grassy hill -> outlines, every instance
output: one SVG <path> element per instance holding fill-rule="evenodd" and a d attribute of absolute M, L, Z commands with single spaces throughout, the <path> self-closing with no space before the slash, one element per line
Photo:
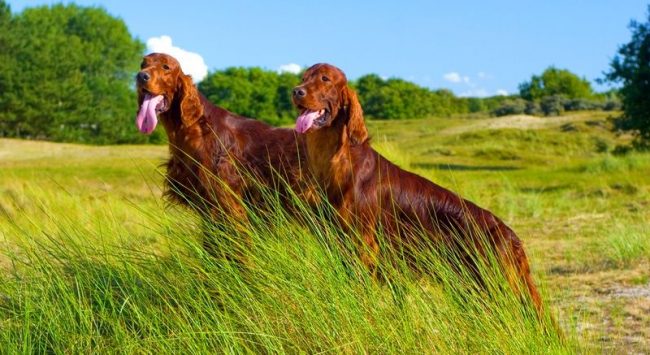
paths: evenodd
<path fill-rule="evenodd" d="M 251 275 L 231 265 L 209 260 L 200 250 L 201 223 L 193 214 L 162 202 L 160 166 L 167 154 L 165 146 L 89 146 L 0 139 L 0 345 L 5 352 L 28 351 L 208 351 L 216 348 L 236 352 L 280 351 L 393 352 L 400 350 L 452 352 L 497 351 L 513 352 L 602 351 L 641 352 L 650 350 L 650 231 L 650 154 L 612 155 L 614 148 L 630 138 L 613 134 L 607 113 L 589 112 L 549 118 L 514 116 L 492 119 L 439 119 L 369 122 L 374 146 L 391 160 L 457 192 L 502 217 L 524 241 L 536 279 L 569 339 L 566 343 L 544 339 L 530 319 L 513 310 L 510 301 L 473 308 L 473 299 L 458 300 L 458 294 L 429 280 L 404 280 L 405 302 L 394 304 L 387 286 L 375 283 L 354 266 L 355 275 L 340 268 L 340 257 L 321 244 L 337 231 L 313 231 L 283 218 L 253 230 L 255 270 Z"/>

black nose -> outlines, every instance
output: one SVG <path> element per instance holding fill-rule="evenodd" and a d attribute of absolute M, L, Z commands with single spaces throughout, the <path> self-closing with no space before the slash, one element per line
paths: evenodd
<path fill-rule="evenodd" d="M 293 89 L 293 95 L 296 97 L 302 98 L 303 97 L 306 95 L 306 91 L 303 88 L 297 87 Z"/>
<path fill-rule="evenodd" d="M 150 79 L 150 75 L 146 72 L 142 71 L 140 72 L 139 72 L 137 76 L 138 80 L 142 82 L 146 82 Z"/>

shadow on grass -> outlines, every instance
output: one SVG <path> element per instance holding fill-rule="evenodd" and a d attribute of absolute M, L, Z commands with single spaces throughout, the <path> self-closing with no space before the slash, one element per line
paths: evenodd
<path fill-rule="evenodd" d="M 520 170 L 523 168 L 512 166 L 495 166 L 491 165 L 481 166 L 464 165 L 458 164 L 431 163 L 413 163 L 412 167 L 416 168 L 429 169 L 445 170 L 460 171 L 507 171 Z"/>

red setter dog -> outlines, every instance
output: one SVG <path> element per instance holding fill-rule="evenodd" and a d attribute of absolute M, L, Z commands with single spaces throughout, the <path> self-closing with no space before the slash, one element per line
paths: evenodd
<path fill-rule="evenodd" d="M 291 129 L 275 128 L 256 120 L 242 117 L 214 105 L 199 93 L 190 76 L 183 73 L 177 59 L 165 54 L 153 53 L 144 57 L 141 66 L 141 70 L 136 76 L 139 110 L 136 120 L 137 127 L 143 134 L 150 134 L 155 128 L 159 118 L 168 136 L 170 153 L 170 158 L 167 164 L 166 193 L 172 200 L 195 209 L 209 218 L 222 219 L 224 213 L 236 220 L 246 220 L 246 213 L 241 199 L 248 196 L 260 200 L 255 194 L 261 184 L 274 189 L 288 186 L 298 193 L 307 190 L 300 167 L 303 160 L 304 140 Z"/>
<path fill-rule="evenodd" d="M 364 123 L 362 109 L 354 91 L 347 86 L 347 79 L 341 70 L 329 64 L 315 64 L 304 73 L 302 84 L 293 90 L 293 101 L 301 113 L 297 119 L 296 130 L 306 135 L 307 163 L 312 175 L 324 190 L 330 203 L 334 206 L 343 222 L 358 232 L 364 245 L 360 248 L 361 259 L 371 270 L 375 268 L 380 250 L 376 231 L 381 228 L 390 245 L 405 246 L 417 244 L 417 231 L 424 232 L 434 245 L 449 247 L 460 254 L 463 262 L 475 268 L 468 250 L 492 248 L 514 290 L 521 295 L 522 285 L 538 311 L 542 311 L 542 303 L 537 289 L 532 280 L 528 261 L 521 242 L 514 232 L 492 213 L 460 197 L 456 194 L 419 176 L 401 169 L 384 158 L 369 145 L 368 133 Z"/>

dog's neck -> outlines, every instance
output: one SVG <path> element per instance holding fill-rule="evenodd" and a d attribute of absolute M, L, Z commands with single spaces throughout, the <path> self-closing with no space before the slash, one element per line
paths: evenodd
<path fill-rule="evenodd" d="M 345 193 L 345 190 L 350 184 L 352 165 L 346 128 L 344 124 L 336 124 L 329 127 L 325 127 L 306 135 L 306 144 L 308 163 L 311 172 L 330 196 Z M 341 120 L 337 120 L 334 122 L 341 122 Z"/>
<path fill-rule="evenodd" d="M 201 161 L 202 157 L 198 155 L 202 152 L 201 147 L 203 143 L 203 129 L 201 123 L 202 117 L 204 119 L 207 100 L 201 96 L 201 103 L 204 107 L 204 115 L 187 125 L 183 122 L 179 100 L 174 100 L 169 110 L 160 115 L 160 120 L 163 125 L 167 135 L 169 143 L 170 151 L 173 157 L 180 157 L 187 156 L 189 160 Z"/>

